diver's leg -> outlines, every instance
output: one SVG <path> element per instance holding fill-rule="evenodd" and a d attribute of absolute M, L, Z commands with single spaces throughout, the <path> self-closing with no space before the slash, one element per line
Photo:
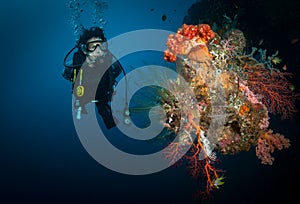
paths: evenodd
<path fill-rule="evenodd" d="M 111 108 L 108 103 L 109 102 L 97 102 L 96 105 L 97 109 L 99 114 L 101 115 L 106 127 L 108 128 L 106 129 L 110 129 L 115 126 L 116 126 L 116 125 L 113 118 Z"/>

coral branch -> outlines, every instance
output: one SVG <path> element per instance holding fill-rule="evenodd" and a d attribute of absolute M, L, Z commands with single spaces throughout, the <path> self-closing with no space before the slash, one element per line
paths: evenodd
<path fill-rule="evenodd" d="M 171 143 L 168 147 L 164 149 L 163 154 L 166 160 L 167 159 L 171 164 L 176 163 L 176 161 L 179 161 L 184 154 L 182 154 L 184 148 L 178 143 L 180 142 L 175 142 Z"/>
<path fill-rule="evenodd" d="M 204 196 L 202 195 L 209 196 L 210 192 L 214 190 L 214 189 L 218 187 L 215 183 L 215 181 L 219 178 L 218 171 L 214 166 L 214 163 L 205 151 L 205 149 L 202 143 L 201 139 L 200 128 L 198 128 L 197 135 L 197 142 L 194 143 L 192 147 L 191 155 L 186 155 L 186 158 L 188 161 L 190 173 L 193 177 L 198 179 L 198 178 L 202 176 L 206 178 L 206 182 L 205 191 L 201 191 L 200 190 L 199 195 Z M 200 154 L 204 154 L 204 159 L 200 158 Z"/>
<path fill-rule="evenodd" d="M 269 69 L 259 66 L 250 66 L 246 65 L 244 68 L 246 73 L 248 76 L 247 86 L 257 95 L 262 96 L 262 103 L 267 107 L 268 111 L 274 114 L 281 114 L 283 119 L 290 118 L 297 111 L 294 104 L 298 97 L 299 99 L 299 94 L 297 94 L 290 89 L 290 83 L 287 79 L 287 77 L 291 77 L 291 73 L 275 72 L 270 73 Z"/>

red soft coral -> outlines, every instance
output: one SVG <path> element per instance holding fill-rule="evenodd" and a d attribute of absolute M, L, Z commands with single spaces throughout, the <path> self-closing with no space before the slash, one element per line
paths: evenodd
<path fill-rule="evenodd" d="M 206 45 L 208 41 L 215 37 L 215 33 L 211 29 L 209 25 L 205 24 L 195 25 L 189 25 L 183 24 L 181 29 L 180 27 L 176 34 L 169 35 L 166 45 L 168 49 L 164 52 L 164 58 L 166 61 L 173 62 L 176 60 L 176 55 L 189 56 L 190 52 L 194 52 L 193 55 L 193 60 L 196 59 L 201 61 L 206 60 L 212 58 L 210 54 Z M 196 51 L 200 50 L 200 52 Z"/>
<path fill-rule="evenodd" d="M 205 41 L 206 42 L 207 42 L 213 38 L 215 37 L 215 33 L 211 30 L 211 27 L 207 24 L 201 24 L 199 25 L 198 26 L 198 33 L 199 37 Z"/>

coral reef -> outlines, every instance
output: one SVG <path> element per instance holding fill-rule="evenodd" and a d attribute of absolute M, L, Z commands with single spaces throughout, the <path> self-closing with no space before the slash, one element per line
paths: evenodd
<path fill-rule="evenodd" d="M 164 126 L 179 134 L 179 140 L 170 151 L 166 152 L 166 158 L 174 160 L 181 146 L 190 145 L 190 150 L 184 158 L 187 162 L 192 177 L 199 178 L 206 178 L 205 190 L 199 191 L 207 195 L 215 189 L 220 187 L 213 182 L 222 183 L 221 170 L 216 169 L 217 154 L 236 154 L 242 151 L 247 151 L 256 146 L 256 154 L 263 164 L 272 164 L 274 159 L 270 154 L 276 149 L 280 150 L 290 146 L 289 140 L 278 133 L 274 134 L 269 128 L 269 113 L 279 113 L 284 118 L 289 118 L 297 111 L 294 104 L 299 95 L 289 88 L 291 84 L 288 79 L 292 74 L 278 71 L 274 62 L 278 52 L 268 57 L 265 50 L 253 48 L 251 53 L 245 54 L 246 40 L 242 31 L 235 28 L 229 29 L 221 34 L 215 33 L 208 24 L 190 25 L 184 24 L 175 35 L 170 35 L 166 44 L 168 49 L 164 52 L 164 59 L 169 62 L 175 62 L 178 72 L 189 84 L 196 101 L 185 95 L 185 90 L 180 90 L 180 84 L 170 86 L 171 93 L 161 90 L 161 102 L 167 114 L 167 119 Z M 184 98 L 185 104 L 178 104 L 179 100 L 172 95 L 172 91 L 177 91 Z M 189 107 L 180 113 L 180 107 Z M 185 121 L 184 125 L 180 127 L 181 121 Z"/>

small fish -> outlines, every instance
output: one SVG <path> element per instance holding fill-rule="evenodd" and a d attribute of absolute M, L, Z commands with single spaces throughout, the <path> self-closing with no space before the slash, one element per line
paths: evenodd
<path fill-rule="evenodd" d="M 281 63 L 282 59 L 278 57 L 275 57 L 271 60 L 275 65 Z"/>
<path fill-rule="evenodd" d="M 218 178 L 213 181 L 213 184 L 215 188 L 219 189 L 220 187 L 220 186 L 224 185 L 225 182 L 223 181 L 225 177 L 222 176 Z"/>
<path fill-rule="evenodd" d="M 293 91 L 295 90 L 295 85 L 291 84 L 290 83 L 289 88 L 292 92 Z"/>
<path fill-rule="evenodd" d="M 263 44 L 262 43 L 264 42 L 264 39 L 261 39 L 258 44 L 259 46 Z"/>
<path fill-rule="evenodd" d="M 162 21 L 164 21 L 168 18 L 167 17 L 164 13 L 164 15 L 162 15 Z"/>
<path fill-rule="evenodd" d="M 286 71 L 287 69 L 287 65 L 285 63 L 282 68 L 282 69 Z"/>
<path fill-rule="evenodd" d="M 154 10 L 154 8 L 152 8 L 151 7 L 150 12 L 153 12 Z"/>

